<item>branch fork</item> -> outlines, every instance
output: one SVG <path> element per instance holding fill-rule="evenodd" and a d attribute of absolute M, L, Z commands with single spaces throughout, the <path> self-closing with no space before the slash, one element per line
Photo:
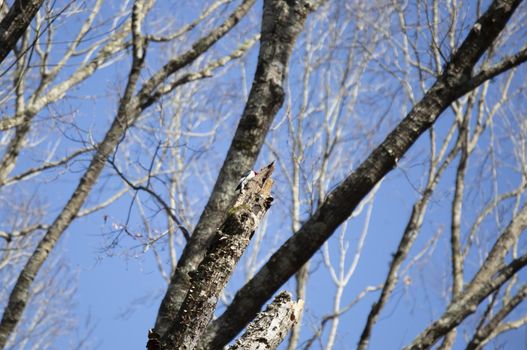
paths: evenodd
<path fill-rule="evenodd" d="M 241 256 L 247 247 L 253 234 L 272 202 L 271 189 L 274 181 L 271 177 L 274 170 L 274 162 L 259 171 L 257 175 L 247 183 L 245 191 L 236 198 L 223 223 L 217 230 L 204 258 L 196 271 L 190 274 L 191 280 L 191 286 L 187 294 L 175 320 L 161 339 L 161 349 L 192 349 L 196 348 L 201 336 L 212 319 L 221 292 L 227 283 Z"/>

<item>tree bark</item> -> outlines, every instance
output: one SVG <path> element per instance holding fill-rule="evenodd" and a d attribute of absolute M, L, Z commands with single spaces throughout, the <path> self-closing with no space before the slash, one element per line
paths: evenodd
<path fill-rule="evenodd" d="M 229 347 L 229 350 L 271 350 L 276 349 L 286 336 L 291 328 L 299 321 L 300 314 L 303 308 L 303 300 L 301 299 L 296 302 L 292 301 L 291 293 L 285 292 L 281 292 L 275 298 L 265 311 L 258 314 L 252 323 L 250 323 L 245 333 L 237 340 L 233 346 Z"/>
<path fill-rule="evenodd" d="M 415 141 L 434 123 L 442 112 L 454 101 L 467 92 L 465 87 L 470 85 L 473 69 L 477 62 L 501 32 L 521 1 L 517 0 L 497 0 L 492 3 L 489 8 L 478 20 L 445 68 L 444 72 L 403 120 L 369 156 L 366 160 L 335 189 L 302 228 L 285 243 L 244 287 L 238 291 L 232 303 L 223 314 L 210 325 L 202 343 L 205 348 L 219 348 L 227 343 L 251 320 L 261 307 L 321 246 L 332 234 L 339 225 L 346 220 L 361 201 L 381 179 L 397 165 L 397 161 L 402 158 Z"/>
<path fill-rule="evenodd" d="M 44 1 L 42 0 L 16 0 L 0 23 L 0 63 L 4 62 L 3 61 L 15 46 L 17 42 L 24 33 Z"/>
<path fill-rule="evenodd" d="M 4 348 L 9 337 L 20 320 L 29 298 L 29 290 L 38 272 L 64 232 L 76 217 L 102 171 L 108 158 L 125 135 L 126 130 L 134 123 L 143 111 L 163 95 L 156 94 L 156 89 L 173 74 L 180 69 L 190 64 L 233 28 L 245 14 L 249 8 L 240 7 L 224 22 L 205 36 L 197 40 L 191 48 L 183 54 L 172 59 L 144 83 L 140 90 L 136 92 L 146 53 L 146 44 L 140 32 L 140 27 L 144 17 L 153 4 L 150 0 L 144 3 L 140 0 L 136 0 L 133 7 L 131 28 L 133 41 L 133 51 L 132 64 L 123 96 L 120 100 L 117 114 L 103 140 L 98 144 L 96 152 L 75 190 L 66 204 L 55 220 L 51 225 L 22 270 L 14 287 L 11 292 L 0 323 L 0 349 Z M 251 5 L 251 0 L 246 0 L 244 4 Z M 57 97 L 64 92 L 58 91 Z M 106 50 L 112 50 L 110 45 Z"/>
<path fill-rule="evenodd" d="M 191 286 L 183 302 L 179 312 L 174 322 L 164 335 L 161 341 L 162 349 L 181 349 L 190 350 L 195 348 L 201 335 L 211 320 L 221 292 L 227 283 L 239 260 L 249 243 L 251 238 L 264 215 L 270 207 L 272 200 L 270 195 L 273 182 L 271 175 L 274 169 L 273 163 L 261 170 L 255 178 L 249 181 L 247 188 L 242 190 L 233 207 L 229 209 L 227 217 L 221 226 L 216 232 L 214 239 L 198 269 L 192 274 Z"/>
<path fill-rule="evenodd" d="M 264 5 L 259 56 L 255 76 L 248 100 L 225 161 L 221 169 L 209 200 L 191 237 L 190 242 L 186 245 L 159 309 L 155 328 L 162 335 L 173 321 L 190 286 L 189 273 L 195 270 L 203 258 L 212 236 L 225 217 L 227 209 L 231 206 L 237 182 L 243 172 L 252 168 L 260 151 L 270 126 L 284 99 L 283 83 L 287 74 L 287 65 L 296 39 L 302 29 L 310 7 L 303 1 L 291 2 L 283 0 L 266 0 Z"/>

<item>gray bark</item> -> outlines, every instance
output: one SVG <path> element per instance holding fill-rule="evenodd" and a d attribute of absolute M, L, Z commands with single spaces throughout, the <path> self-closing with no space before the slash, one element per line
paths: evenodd
<path fill-rule="evenodd" d="M 119 104 L 117 114 L 110 128 L 102 141 L 98 145 L 97 150 L 74 192 L 58 216 L 50 226 L 34 252 L 22 270 L 11 293 L 0 323 L 0 349 L 4 348 L 8 339 L 20 320 L 29 298 L 29 290 L 38 272 L 64 232 L 76 217 L 102 171 L 109 157 L 123 138 L 127 129 L 135 122 L 142 112 L 163 95 L 158 93 L 159 86 L 178 70 L 190 64 L 233 28 L 246 13 L 250 6 L 252 0 L 246 0 L 225 22 L 200 39 L 186 52 L 172 59 L 144 83 L 136 94 L 136 89 L 142 69 L 146 52 L 145 41 L 141 35 L 140 30 L 141 22 L 151 6 L 151 2 L 144 3 L 138 0 L 134 4 L 131 27 L 133 42 L 133 50 L 132 65 L 125 90 Z M 248 8 L 241 6 L 245 4 L 249 4 Z"/>
<path fill-rule="evenodd" d="M 291 293 L 286 292 L 280 292 L 264 312 L 259 313 L 253 321 L 249 325 L 245 333 L 237 340 L 233 346 L 229 347 L 229 350 L 263 350 L 276 349 L 283 340 L 290 330 L 299 320 L 303 307 L 303 299 L 296 302 L 292 301 Z"/>
<path fill-rule="evenodd" d="M 287 65 L 296 39 L 302 29 L 310 7 L 303 1 L 291 2 L 283 0 L 266 0 L 264 5 L 259 56 L 254 80 L 245 109 L 209 200 L 191 237 L 190 242 L 186 245 L 159 309 L 155 328 L 162 335 L 173 321 L 190 286 L 189 274 L 196 269 L 201 261 L 217 227 L 221 224 L 232 202 L 236 185 L 243 172 L 252 168 L 260 151 L 270 126 L 284 99 L 283 83 L 287 74 Z"/>
<path fill-rule="evenodd" d="M 2 62 L 15 46 L 17 42 L 22 36 L 44 1 L 42 0 L 16 0 L 0 23 L 0 63 Z"/>
<path fill-rule="evenodd" d="M 275 166 L 272 164 L 262 170 L 247 184 L 247 188 L 239 195 L 233 207 L 228 210 L 228 214 L 224 222 L 216 232 L 212 243 L 197 270 L 191 275 L 191 285 L 174 322 L 164 335 L 161 341 L 162 349 L 181 349 L 190 350 L 195 348 L 201 335 L 211 320 L 221 292 L 227 283 L 239 260 L 248 245 L 253 234 L 264 215 L 270 207 L 272 200 L 270 194 L 273 181 L 271 175 Z"/>
<path fill-rule="evenodd" d="M 361 201 L 387 173 L 391 171 L 414 143 L 437 119 L 442 112 L 455 100 L 468 92 L 467 87 L 475 88 L 471 82 L 473 70 L 477 62 L 501 32 L 521 1 L 517 0 L 511 1 L 499 0 L 493 2 L 487 11 L 482 15 L 446 66 L 444 72 L 402 121 L 353 173 L 348 176 L 327 198 L 314 214 L 270 259 L 261 269 L 236 295 L 232 303 L 224 313 L 210 325 L 203 341 L 204 347 L 219 348 L 230 341 L 254 316 L 262 306 L 322 245 L 342 222 L 346 220 Z"/>

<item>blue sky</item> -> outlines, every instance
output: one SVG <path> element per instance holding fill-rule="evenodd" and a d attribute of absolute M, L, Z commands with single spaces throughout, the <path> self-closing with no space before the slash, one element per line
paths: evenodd
<path fill-rule="evenodd" d="M 323 111 L 316 110 L 302 122 L 298 118 L 303 92 L 301 84 L 306 67 L 306 41 L 321 48 L 314 54 L 327 59 L 310 78 L 309 106 L 319 107 L 331 102 L 353 45 L 364 45 L 374 38 L 379 41 L 372 46 L 380 54 L 372 60 L 363 52 L 354 62 L 366 61 L 366 68 L 350 81 L 350 94 L 345 96 L 337 128 L 342 130 L 342 138 L 331 161 L 337 168 L 331 169 L 326 186 L 328 192 L 364 159 L 412 105 L 402 88 L 403 72 L 391 72 L 382 66 L 396 67 L 403 59 L 386 38 L 378 38 L 360 18 L 344 17 L 354 13 L 351 9 L 336 11 L 333 6 L 325 15 L 311 17 L 292 57 L 288 83 L 293 126 L 286 123 L 288 101 L 278 114 L 257 163 L 257 169 L 275 158 L 270 146 L 275 146 L 286 165 L 290 166 L 291 130 L 299 125 L 313 134 L 322 128 Z M 87 217 L 79 218 L 70 226 L 53 253 L 53 257 L 62 257 L 78 283 L 72 304 L 65 304 L 76 315 L 78 327 L 73 333 L 56 341 L 56 349 L 66 348 L 93 327 L 89 341 L 82 348 L 113 349 L 141 349 L 145 347 L 147 330 L 153 326 L 166 285 L 151 251 L 144 252 L 141 240 L 121 233 L 114 247 L 108 246 L 119 234 L 115 227 L 127 222 L 131 232 L 141 234 L 145 230 L 136 201 L 132 203 L 133 193 L 128 193 L 108 207 Z M 213 77 L 191 86 L 196 92 L 182 96 L 172 105 L 170 99 L 152 107 L 128 134 L 117 156 L 117 162 L 133 178 L 144 176 L 136 165 L 148 166 L 152 149 L 161 140 L 182 151 L 190 166 L 183 171 L 185 197 L 193 207 L 185 208 L 190 224 L 195 224 L 211 190 L 237 124 L 254 73 L 258 46 L 254 45 L 245 57 L 217 71 Z M 421 233 L 410 253 L 410 258 L 421 252 L 439 229 L 442 233 L 425 256 L 407 270 L 409 284 L 399 283 L 374 329 L 370 349 L 398 349 L 406 345 L 444 310 L 449 272 L 449 223 L 455 160 L 443 177 L 433 197 Z M 342 307 L 354 300 L 365 287 L 379 285 L 384 280 L 392 254 L 395 250 L 425 178 L 429 148 L 429 136 L 422 136 L 396 169 L 386 177 L 375 197 L 369 229 L 357 268 L 342 296 Z M 40 145 L 23 153 L 14 173 L 41 162 L 56 140 L 60 140 L 60 152 L 65 154 L 91 138 L 100 142 L 114 116 L 129 66 L 129 57 L 123 57 L 116 64 L 103 68 L 70 92 L 66 98 L 40 113 L 33 136 L 49 135 Z M 496 117 L 494 141 L 485 133 L 469 172 L 463 229 L 467 230 L 492 190 L 486 151 L 493 141 L 499 161 L 497 186 L 500 194 L 519 182 L 518 172 L 513 167 L 513 144 L 507 137 L 507 126 L 515 112 L 525 116 L 525 93 L 520 89 L 525 83 L 526 67 L 516 70 L 511 89 L 519 91 Z M 90 158 L 89 154 L 78 158 L 65 173 L 56 171 L 15 188 L 17 193 L 36 194 L 49 210 L 44 220 L 51 221 L 68 199 Z M 335 289 L 319 251 L 311 261 L 306 310 L 301 343 L 311 336 L 321 317 L 331 312 Z M 260 267 L 269 255 L 290 235 L 290 193 L 283 170 L 278 166 L 276 174 L 276 201 L 267 216 L 266 234 L 257 263 Z M 352 349 L 357 342 L 369 311 L 378 294 L 370 293 L 341 318 L 335 349 Z M 309 202 L 320 155 L 323 136 L 308 146 L 302 165 L 301 197 L 301 220 L 306 220 L 313 208 Z M 156 5 L 144 30 L 152 31 L 168 18 L 180 25 L 191 22 L 203 8 L 190 1 L 180 6 L 167 2 Z M 208 57 L 217 58 L 229 52 L 251 33 L 257 33 L 262 4 L 258 1 L 248 17 L 214 48 Z M 150 51 L 146 78 L 171 56 L 182 52 L 206 29 L 199 28 L 175 43 L 155 46 Z M 110 196 L 123 185 L 108 166 L 85 207 Z M 181 140 L 170 140 L 164 129 L 178 112 L 181 108 L 185 133 L 206 133 L 217 126 L 213 137 L 181 136 Z M 146 195 L 139 194 L 154 232 L 163 232 L 167 220 Z M 507 349 L 518 349 L 527 346 L 527 333 L 522 329 L 500 336 L 494 344 Z M 348 222 L 346 237 L 352 255 L 365 221 L 366 210 Z M 246 255 L 228 285 L 229 297 L 244 283 Z M 104 6 L 95 36 L 104 34 L 114 10 L 112 2 Z M 440 118 L 435 129 L 439 140 L 444 135 L 454 119 L 450 109 Z M 464 5 L 459 41 L 475 17 L 472 4 Z M 56 40 L 68 40 L 80 23 L 70 19 L 57 34 Z M 502 227 L 490 219 L 483 227 L 488 243 Z M 429 35 L 415 31 L 422 54 L 428 59 Z M 167 199 L 167 174 L 153 181 L 153 187 Z M 490 100 L 496 99 L 505 80 L 501 77 L 494 80 L 489 89 Z M 471 328 L 476 320 L 472 316 L 462 325 L 455 348 L 463 348 L 463 331 Z M 168 267 L 167 239 L 163 239 L 155 244 L 161 253 L 163 267 Z M 421 93 L 414 68 L 408 77 L 418 99 Z M 229 4 L 209 24 L 217 24 L 237 4 Z M 406 13 L 409 22 L 417 23 L 416 8 L 410 6 Z M 331 252 L 337 253 L 338 241 L 336 233 L 328 243 Z M 510 219 L 507 202 L 498 216 L 505 222 Z M 328 58 L 323 55 L 333 39 L 337 46 Z M 62 74 L 67 77 L 80 61 L 75 60 Z M 513 316 L 525 314 L 527 305 L 521 305 Z M 351 92 L 358 85 L 358 99 L 354 102 Z M 282 288 L 293 291 L 295 286 L 291 281 Z M 386 28 L 395 26 L 396 20 L 389 18 Z M 306 145 L 315 137 L 305 134 Z M 12 214 L 6 209 L 1 211 L 4 218 Z M 401 40 L 401 33 L 395 32 L 393 39 Z M 504 47 L 514 49 L 514 39 Z M 321 339 L 327 340 L 329 324 Z M 147 127 L 160 127 L 151 133 Z M 191 69 L 204 66 L 201 61 Z M 58 116 L 62 122 L 49 121 Z M 168 169 L 170 165 L 162 164 L 160 169 Z M 525 248 L 525 238 L 518 245 Z M 474 272 L 468 267 L 467 277 Z M 332 255 L 335 264 L 339 257 Z M 346 266 L 352 262 L 348 256 Z"/>

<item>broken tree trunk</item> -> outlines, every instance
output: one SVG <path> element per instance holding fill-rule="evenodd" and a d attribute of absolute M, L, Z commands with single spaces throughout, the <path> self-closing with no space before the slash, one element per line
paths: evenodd
<path fill-rule="evenodd" d="M 195 348 L 200 337 L 211 320 L 218 301 L 219 295 L 224 288 L 257 227 L 264 215 L 270 207 L 272 201 L 271 190 L 273 182 L 271 175 L 274 170 L 274 164 L 271 163 L 250 180 L 237 198 L 234 204 L 228 212 L 225 220 L 217 231 L 204 259 L 199 266 L 196 272 L 191 275 L 191 286 L 179 311 L 175 321 L 161 339 L 161 349 L 182 349 L 189 350 Z"/>
<path fill-rule="evenodd" d="M 272 303 L 268 306 L 266 310 L 258 314 L 254 320 L 249 325 L 245 333 L 237 340 L 233 346 L 229 347 L 229 350 L 271 350 L 276 349 L 283 340 L 293 326 L 297 323 L 304 304 L 303 300 L 293 301 L 290 293 L 282 291 L 274 299 Z"/>

